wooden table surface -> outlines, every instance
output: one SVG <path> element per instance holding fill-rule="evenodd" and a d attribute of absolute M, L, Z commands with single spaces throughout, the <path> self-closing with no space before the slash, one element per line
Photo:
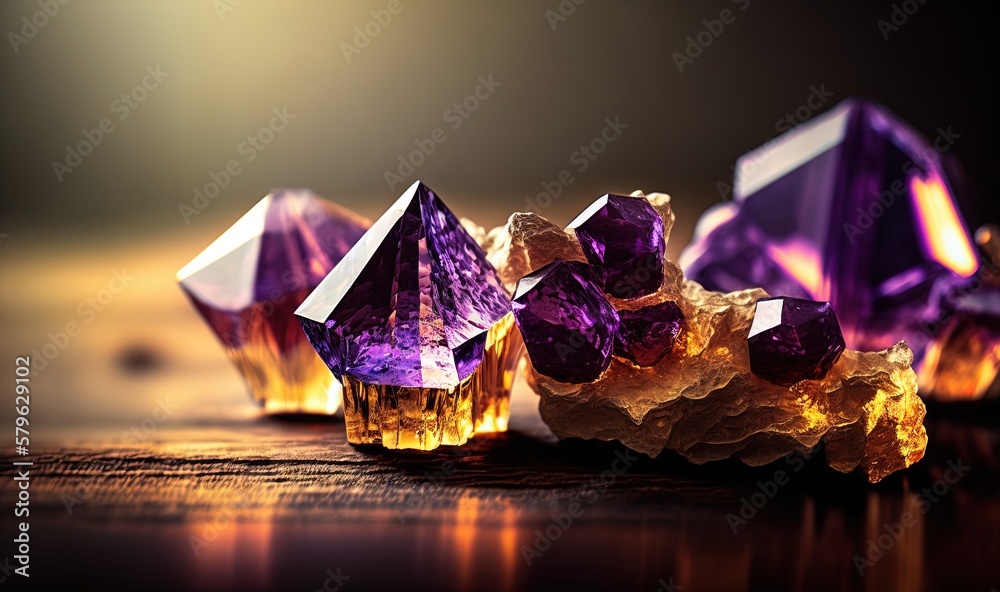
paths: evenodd
<path fill-rule="evenodd" d="M 672 582 L 690 590 L 989 590 L 1000 583 L 1000 508 L 997 428 L 949 421 L 930 424 L 934 446 L 927 459 L 903 475 L 871 487 L 858 475 L 843 476 L 823 467 L 821 452 L 796 473 L 783 463 L 752 470 L 730 462 L 699 468 L 677 458 L 637 459 L 620 475 L 600 477 L 618 459 L 636 456 L 614 446 L 579 443 L 555 444 L 532 433 L 530 407 L 521 403 L 509 434 L 474 441 L 467 448 L 429 453 L 358 450 L 346 443 L 341 422 L 309 423 L 253 420 L 225 425 L 164 428 L 147 442 L 46 447 L 32 455 L 31 518 L 33 582 L 104 582 L 113 587 L 160 589 L 312 590 L 323 587 L 327 569 L 349 576 L 350 589 L 470 590 L 573 589 L 657 590 Z M 853 560 L 909 509 L 919 517 L 861 577 Z M 972 468 L 922 515 L 917 502 L 920 490 L 940 479 L 950 459 Z M 735 533 L 727 516 L 740 514 L 741 501 L 764 489 L 780 468 L 792 475 Z M 3 505 L 12 505 L 13 482 L 4 479 Z"/>

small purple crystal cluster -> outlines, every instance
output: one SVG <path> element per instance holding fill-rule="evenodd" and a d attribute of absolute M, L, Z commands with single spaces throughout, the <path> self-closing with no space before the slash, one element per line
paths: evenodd
<path fill-rule="evenodd" d="M 755 315 L 748 337 L 748 345 L 750 364 L 753 373 L 776 384 L 789 385 L 805 379 L 818 379 L 824 377 L 845 349 L 845 342 L 836 316 L 829 302 L 818 302 L 787 297 L 760 299 L 756 304 Z"/>
<path fill-rule="evenodd" d="M 657 292 L 663 282 L 665 242 L 663 219 L 645 198 L 609 194 L 598 199 L 568 226 L 575 232 L 589 265 L 580 262 L 558 260 L 526 276 L 519 281 L 512 303 L 514 317 L 523 337 L 528 354 L 536 371 L 562 382 L 580 383 L 596 381 L 609 365 L 614 354 L 640 366 L 652 366 L 664 358 L 670 351 L 683 326 L 684 317 L 676 303 L 664 302 L 636 309 L 616 310 L 606 294 L 618 299 L 635 299 Z"/>

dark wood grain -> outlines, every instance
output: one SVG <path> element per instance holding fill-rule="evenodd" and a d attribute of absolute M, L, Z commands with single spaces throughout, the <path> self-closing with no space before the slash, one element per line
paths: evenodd
<path fill-rule="evenodd" d="M 60 581 L 115 556 L 107 581 L 156 589 L 321 589 L 327 568 L 350 575 L 352 589 L 562 589 L 566 587 L 654 590 L 672 581 L 687 590 L 814 589 L 989 589 L 1000 577 L 995 558 L 999 556 L 998 433 L 994 426 L 949 422 L 930 425 L 938 444 L 926 460 L 904 474 L 872 487 L 859 475 L 841 475 L 826 468 L 820 452 L 797 473 L 781 463 L 753 470 L 733 462 L 697 467 L 675 457 L 639 458 L 611 481 L 599 479 L 619 459 L 634 456 L 617 446 L 539 438 L 527 416 L 518 419 L 527 429 L 475 440 L 465 448 L 434 452 L 390 451 L 348 446 L 339 422 L 304 423 L 262 420 L 211 427 L 176 425 L 156 433 L 157 439 L 127 446 L 96 442 L 85 446 L 50 447 L 33 457 L 31 499 L 35 555 L 59 560 L 37 565 L 38 581 Z M 913 505 L 920 489 L 933 484 L 956 457 L 974 467 L 861 577 L 852 559 Z M 789 472 L 791 480 L 734 534 L 728 519 L 780 469 Z M 547 529 L 559 536 L 537 556 L 531 552 Z M 580 513 L 563 529 L 567 514 L 576 506 Z M 4 504 L 14 489 L 4 479 Z"/>

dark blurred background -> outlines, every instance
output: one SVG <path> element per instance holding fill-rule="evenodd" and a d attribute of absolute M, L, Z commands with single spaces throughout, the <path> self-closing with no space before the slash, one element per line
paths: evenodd
<path fill-rule="evenodd" d="M 994 165 L 998 158 L 992 4 L 942 2 L 766 2 L 755 0 L 698 2 L 606 1 L 401 2 L 385 25 L 368 24 L 389 1 L 353 2 L 176 1 L 94 0 L 68 3 L 47 19 L 37 15 L 45 2 L 5 0 L 0 6 L 8 46 L 0 52 L 3 86 L 0 186 L 3 196 L 1 232 L 31 240 L 103 240 L 126 236 L 187 233 L 197 226 L 222 230 L 273 186 L 305 186 L 374 219 L 416 177 L 428 182 L 458 212 L 488 227 L 499 224 L 568 168 L 575 180 L 544 214 L 561 225 L 596 196 L 607 191 L 659 190 L 673 195 L 679 219 L 673 255 L 686 243 L 698 213 L 721 198 L 716 183 L 730 181 L 734 159 L 776 135 L 776 122 L 805 104 L 815 87 L 832 94 L 818 112 L 855 93 L 877 98 L 929 137 L 949 124 L 961 137 L 954 147 L 981 198 L 995 196 Z M 178 209 L 232 159 L 242 170 L 188 226 Z M 116 126 L 79 166 L 58 180 L 52 166 L 107 116 Z M 448 136 L 412 175 L 391 190 L 384 176 L 439 126 Z M 629 127 L 582 173 L 570 161 L 572 154 L 601 133 L 606 117 L 617 117 Z M 295 117 L 251 163 L 237 147 L 284 106 Z M 673 59 L 726 8 L 733 11 L 732 20 L 681 72 Z M 454 131 L 445 111 L 474 92 L 480 75 L 501 83 Z M 158 66 L 167 76 L 133 108 L 112 104 Z M 969 214 L 972 228 L 986 215 L 984 203 Z M 375 37 L 355 39 L 366 24 Z M 23 29 L 35 14 L 36 33 Z"/>

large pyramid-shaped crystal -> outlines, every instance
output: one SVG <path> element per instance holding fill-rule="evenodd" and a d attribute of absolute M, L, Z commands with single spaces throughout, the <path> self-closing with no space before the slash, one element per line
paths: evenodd
<path fill-rule="evenodd" d="M 275 190 L 265 197 L 206 249 L 177 273 L 177 280 L 194 305 L 224 344 L 230 357 L 246 379 L 253 397 L 268 413 L 334 413 L 341 403 L 341 385 L 331 378 L 323 363 L 310 346 L 293 316 L 294 310 L 344 256 L 370 225 L 369 221 L 306 190 Z"/>
<path fill-rule="evenodd" d="M 771 294 L 831 302 L 839 319 L 848 349 L 882 350 L 904 338 L 919 358 L 934 336 L 925 327 L 938 325 L 942 297 L 975 275 L 980 264 L 953 196 L 953 186 L 942 163 L 956 136 L 949 128 L 941 128 L 930 142 L 878 104 L 853 98 L 738 160 L 733 202 L 718 206 L 704 215 L 696 229 L 695 238 L 679 259 L 687 277 L 714 291 L 731 291 L 760 286 Z"/>
<path fill-rule="evenodd" d="M 506 430 L 510 386 L 521 345 L 510 315 L 509 298 L 484 252 L 435 193 L 418 181 L 380 218 L 296 311 L 307 337 L 345 387 L 345 414 L 350 442 L 357 444 L 380 443 L 386 447 L 432 449 L 441 444 L 463 444 L 474 431 Z"/>

